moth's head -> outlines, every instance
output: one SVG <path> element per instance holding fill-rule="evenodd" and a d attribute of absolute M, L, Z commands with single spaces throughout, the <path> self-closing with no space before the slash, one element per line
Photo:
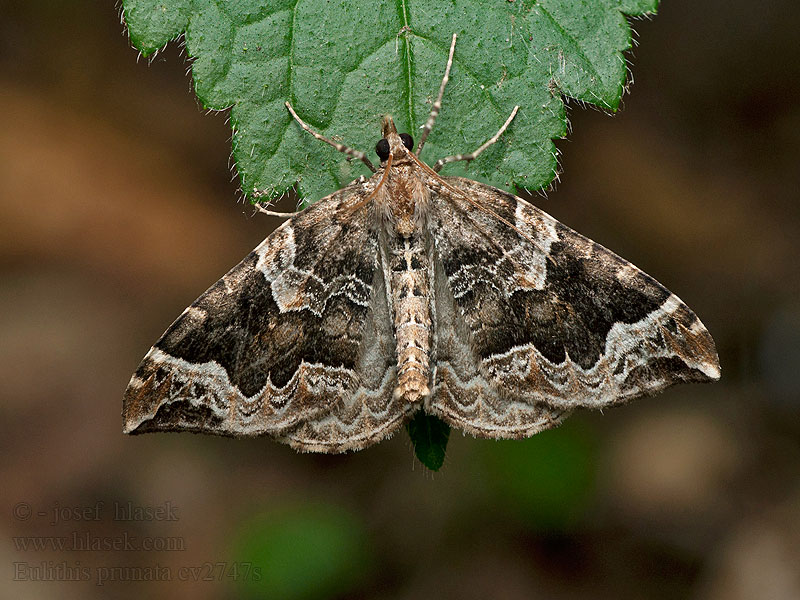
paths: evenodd
<path fill-rule="evenodd" d="M 398 162 L 408 158 L 408 154 L 413 151 L 414 140 L 409 134 L 405 133 L 398 134 L 392 119 L 389 115 L 383 116 L 382 129 L 383 138 L 376 145 L 375 149 L 381 163 L 385 163 L 391 153 L 393 157 L 393 164 L 398 164 Z"/>

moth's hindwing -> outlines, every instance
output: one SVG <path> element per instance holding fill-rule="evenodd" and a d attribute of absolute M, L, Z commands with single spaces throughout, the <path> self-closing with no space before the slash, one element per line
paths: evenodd
<path fill-rule="evenodd" d="M 525 437 L 558 423 L 569 410 L 580 406 L 598 408 L 657 392 L 677 382 L 717 380 L 721 374 L 713 339 L 694 313 L 677 297 L 645 273 L 598 244 L 582 236 L 518 197 L 465 178 L 443 177 L 444 184 L 432 182 L 431 223 L 434 238 L 437 272 L 436 295 L 438 321 L 437 372 L 429 410 L 454 426 L 488 437 Z"/>
<path fill-rule="evenodd" d="M 392 397 L 396 369 L 393 337 L 385 287 L 378 263 L 377 235 L 370 203 L 358 206 L 367 193 L 364 183 L 355 183 L 329 196 L 282 225 L 248 256 L 187 308 L 146 355 L 127 388 L 123 411 L 126 432 L 135 433 L 154 431 L 189 431 L 239 436 L 270 435 L 301 450 L 335 452 L 366 447 L 401 427 L 407 410 Z"/>

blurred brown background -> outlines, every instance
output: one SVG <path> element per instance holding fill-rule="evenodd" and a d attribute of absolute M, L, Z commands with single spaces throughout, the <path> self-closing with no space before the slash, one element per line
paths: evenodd
<path fill-rule="evenodd" d="M 231 137 L 223 114 L 205 115 L 194 99 L 180 49 L 172 44 L 149 65 L 129 45 L 116 9 L 110 2 L 0 2 L 0 450 L 2 598 L 411 598 L 422 597 L 693 599 L 800 598 L 800 276 L 800 209 L 799 196 L 800 96 L 796 2 L 666 0 L 655 20 L 634 21 L 640 44 L 630 55 L 635 82 L 617 117 L 571 105 L 572 134 L 560 143 L 563 171 L 558 189 L 534 201 L 559 219 L 628 258 L 676 292 L 699 314 L 717 341 L 724 379 L 714 386 L 684 386 L 612 411 L 576 414 L 561 428 L 522 442 L 489 442 L 453 433 L 444 470 L 433 475 L 417 464 L 405 432 L 364 452 L 339 457 L 302 455 L 267 440 L 233 440 L 187 435 L 122 436 L 121 394 L 143 353 L 185 306 L 258 243 L 278 223 L 241 203 L 228 164 Z M 116 508 L 154 509 L 137 521 L 117 520 Z"/>

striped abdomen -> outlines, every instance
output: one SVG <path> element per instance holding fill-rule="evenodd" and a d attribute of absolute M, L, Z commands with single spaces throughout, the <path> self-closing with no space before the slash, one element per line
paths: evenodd
<path fill-rule="evenodd" d="M 407 236 L 397 235 L 390 243 L 391 292 L 393 304 L 397 362 L 397 383 L 394 395 L 410 403 L 417 403 L 430 394 L 430 353 L 432 332 L 429 258 L 427 254 L 425 244 L 419 234 Z"/>

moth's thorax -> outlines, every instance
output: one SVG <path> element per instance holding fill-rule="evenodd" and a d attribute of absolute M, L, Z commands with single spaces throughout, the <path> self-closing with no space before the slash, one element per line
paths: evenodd
<path fill-rule="evenodd" d="M 423 228 L 428 208 L 429 192 L 422 179 L 419 167 L 414 162 L 391 166 L 384 185 L 385 189 L 382 198 L 386 205 L 385 209 L 390 218 L 395 234 L 403 236 L 409 236 Z"/>

